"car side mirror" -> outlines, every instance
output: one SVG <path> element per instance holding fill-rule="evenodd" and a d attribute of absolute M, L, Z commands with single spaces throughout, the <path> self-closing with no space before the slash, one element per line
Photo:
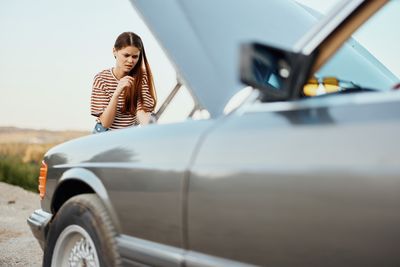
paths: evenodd
<path fill-rule="evenodd" d="M 262 93 L 264 101 L 281 101 L 298 98 L 300 95 L 300 90 L 304 84 L 308 77 L 312 57 L 298 53 L 292 52 L 266 45 L 255 43 L 245 44 L 241 46 L 240 67 L 240 77 L 242 82 L 255 88 L 259 89 Z"/>

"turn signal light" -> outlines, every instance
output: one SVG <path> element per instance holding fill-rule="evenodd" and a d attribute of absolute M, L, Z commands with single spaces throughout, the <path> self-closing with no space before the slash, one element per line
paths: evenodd
<path fill-rule="evenodd" d="M 40 198 L 43 199 L 45 195 L 46 191 L 46 187 L 47 171 L 48 168 L 46 163 L 43 160 L 41 163 L 40 172 L 38 180 L 39 184 L 38 186 Z"/>

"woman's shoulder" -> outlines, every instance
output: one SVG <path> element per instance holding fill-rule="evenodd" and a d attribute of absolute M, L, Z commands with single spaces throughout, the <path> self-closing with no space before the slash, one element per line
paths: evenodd
<path fill-rule="evenodd" d="M 106 78 L 106 79 L 110 77 L 111 75 L 111 69 L 105 69 L 101 71 L 96 74 L 94 78 L 97 79 L 102 79 Z"/>
<path fill-rule="evenodd" d="M 95 87 L 99 88 L 103 88 L 109 84 L 113 79 L 111 72 L 111 69 L 106 69 L 101 71 L 94 76 L 93 85 Z"/>

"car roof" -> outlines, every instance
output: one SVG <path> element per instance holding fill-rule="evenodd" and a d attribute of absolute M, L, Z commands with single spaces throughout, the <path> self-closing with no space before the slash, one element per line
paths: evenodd
<path fill-rule="evenodd" d="M 294 1 L 283 0 L 277 1 L 253 0 L 217 0 L 190 1 L 186 0 L 130 0 L 176 65 L 180 76 L 196 97 L 201 106 L 207 110 L 212 117 L 222 114 L 225 105 L 234 94 L 244 87 L 239 80 L 238 70 L 239 60 L 239 48 L 241 43 L 256 41 L 257 42 L 266 43 L 288 49 L 292 48 L 300 37 L 309 30 L 316 20 L 312 14 Z"/>

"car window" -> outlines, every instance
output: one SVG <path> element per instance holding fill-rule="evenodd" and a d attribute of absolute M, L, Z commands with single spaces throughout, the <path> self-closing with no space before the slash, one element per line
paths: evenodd
<path fill-rule="evenodd" d="M 360 91 L 387 91 L 398 87 L 400 74 L 400 65 L 398 62 L 400 55 L 398 47 L 400 40 L 400 32 L 397 28 L 400 23 L 400 1 L 391 1 L 378 12 L 372 17 L 360 28 L 354 33 L 352 38 L 343 45 L 327 64 L 315 73 L 304 87 L 303 92 L 305 96 L 315 96 L 346 91 L 356 92 Z"/>

